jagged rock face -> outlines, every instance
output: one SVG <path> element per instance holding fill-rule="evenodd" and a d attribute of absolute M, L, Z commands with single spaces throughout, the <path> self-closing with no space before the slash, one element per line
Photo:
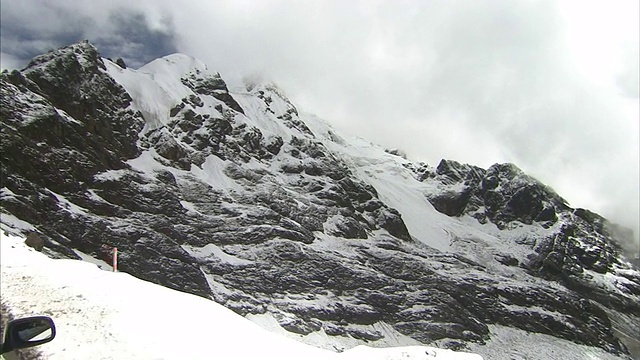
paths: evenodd
<path fill-rule="evenodd" d="M 86 42 L 60 50 L 65 54 L 60 55 L 60 52 L 47 54 L 34 58 L 21 73 L 28 79 L 33 81 L 54 107 L 65 112 L 72 118 L 84 124 L 90 135 L 96 137 L 99 143 L 113 152 L 114 157 L 128 159 L 138 155 L 139 151 L 135 144 L 143 123 L 139 115 L 127 110 L 131 100 L 128 93 L 105 72 L 105 68 L 96 49 Z M 116 163 L 106 163 L 112 168 Z"/>
<path fill-rule="evenodd" d="M 585 209 L 573 209 L 559 196 L 545 185 L 525 174 L 513 164 L 496 164 L 485 170 L 481 168 L 443 159 L 434 171 L 424 167 L 412 167 L 417 179 L 426 182 L 435 182 L 441 191 L 426 195 L 434 208 L 449 216 L 471 215 L 481 223 L 491 222 L 501 229 L 520 224 L 537 224 L 545 228 L 552 228 L 550 233 L 536 241 L 533 252 L 522 266 L 545 278 L 557 280 L 574 290 L 587 291 L 585 269 L 605 274 L 620 264 L 620 248 L 613 237 L 618 227 L 600 216 Z M 635 300 L 614 294 L 609 300 L 602 300 L 602 291 L 588 292 L 589 296 L 605 302 L 615 308 L 638 312 L 637 306 L 632 304 Z M 636 294 L 639 290 L 636 276 L 630 276 L 629 287 L 624 290 L 627 294 Z M 503 259 L 506 263 L 511 259 Z M 511 265 L 519 265 L 517 261 Z M 620 273 L 626 279 L 626 274 Z"/>
<path fill-rule="evenodd" d="M 21 175 L 33 180 L 37 178 L 37 183 L 58 192 L 77 191 L 98 172 L 125 167 L 123 160 L 136 156 L 139 152 L 135 144 L 144 120 L 128 108 L 131 99 L 124 89 L 105 73 L 97 52 L 91 45 L 84 43 L 76 46 L 62 49 L 57 53 L 44 55 L 36 58 L 21 72 L 15 71 L 1 76 L 2 112 L 3 184 L 12 183 L 17 191 L 27 192 L 31 189 L 20 188 Z"/>
<path fill-rule="evenodd" d="M 481 223 L 492 222 L 499 228 L 503 229 L 515 223 L 528 224 L 536 223 L 545 228 L 549 228 L 560 221 L 561 225 L 537 246 L 537 253 L 528 266 L 548 276 L 565 278 L 581 273 L 585 269 L 605 273 L 613 268 L 620 252 L 614 238 L 615 226 L 596 214 L 584 209 L 574 209 L 568 206 L 566 201 L 545 185 L 525 174 L 513 164 L 496 164 L 486 170 L 473 166 L 446 160 L 442 160 L 434 172 L 423 168 L 413 168 L 419 181 L 436 182 L 441 191 L 426 195 L 434 208 L 448 216 L 460 216 L 468 214 L 474 217 Z"/>
<path fill-rule="evenodd" d="M 518 221 L 525 224 L 540 223 L 545 226 L 549 226 L 557 221 L 557 213 L 568 209 L 566 202 L 553 191 L 543 184 L 525 174 L 513 164 L 496 164 L 485 170 L 481 168 L 448 160 L 442 160 L 433 173 L 423 169 L 416 169 L 417 177 L 419 181 L 433 181 L 439 184 L 443 191 L 429 195 L 429 200 L 437 210 L 450 216 L 460 216 L 464 214 L 469 214 L 477 218 L 481 222 L 491 221 L 500 228 L 504 228 L 513 221 Z"/>
<path fill-rule="evenodd" d="M 2 97 L 2 210 L 7 227 L 15 231 L 32 226 L 45 236 L 45 250 L 52 256 L 77 258 L 75 250 L 100 258 L 108 258 L 104 244 L 120 248 L 120 270 L 169 287 L 214 299 L 241 314 L 270 314 L 287 330 L 301 334 L 316 332 L 373 343 L 386 337 L 376 325 L 383 324 L 424 344 L 442 340 L 444 346 L 459 348 L 466 342 L 484 342 L 490 337 L 488 325 L 497 324 L 548 334 L 622 354 L 626 350 L 614 334 L 607 309 L 614 309 L 636 319 L 640 314 L 640 276 L 622 261 L 613 240 L 615 230 L 602 218 L 583 209 L 572 209 L 556 194 L 512 165 L 495 165 L 487 170 L 444 160 L 436 169 L 409 163 L 398 155 L 398 169 L 411 168 L 419 183 L 433 185 L 425 195 L 437 210 L 454 218 L 469 215 L 486 224 L 494 223 L 506 234 L 519 225 L 545 230 L 544 236 L 521 236 L 513 246 L 526 249 L 527 259 L 502 253 L 488 264 L 471 261 L 467 253 L 443 253 L 413 239 L 401 213 L 388 205 L 375 187 L 365 181 L 351 160 L 331 146 L 346 142 L 329 130 L 326 138 L 306 123 L 291 102 L 273 85 L 255 84 L 241 91 L 231 91 L 222 78 L 180 55 L 154 65 L 176 70 L 175 77 L 146 90 L 171 95 L 154 108 L 133 84 L 148 81 L 154 66 L 135 71 L 101 59 L 93 45 L 81 43 L 37 57 L 24 71 L 0 74 Z M 626 278 L 615 291 L 595 286 L 586 276 L 592 273 Z"/>

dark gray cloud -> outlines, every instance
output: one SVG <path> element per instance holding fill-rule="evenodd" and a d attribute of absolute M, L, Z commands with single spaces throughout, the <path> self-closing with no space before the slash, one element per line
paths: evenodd
<path fill-rule="evenodd" d="M 158 57 L 176 52 L 174 29 L 170 17 L 165 16 L 160 19 L 160 26 L 156 28 L 151 27 L 145 13 L 140 10 L 116 7 L 103 9 L 97 4 L 97 10 L 104 11 L 99 18 L 95 18 L 93 13 L 80 11 L 70 2 L 55 3 L 30 1 L 21 2 L 3 1 L 0 22 L 0 41 L 2 53 L 10 55 L 17 66 L 24 66 L 33 57 L 53 49 L 83 40 L 88 40 L 97 46 L 104 57 L 122 57 L 129 66 L 138 67 Z"/>
<path fill-rule="evenodd" d="M 112 57 L 122 57 L 128 65 L 137 68 L 159 57 L 177 52 L 175 41 L 175 34 L 171 18 L 167 16 L 162 18 L 163 30 L 159 30 L 151 29 L 144 14 L 139 12 L 112 12 L 108 19 L 111 30 L 98 36 L 92 41 L 98 48 L 103 56 Z"/>
<path fill-rule="evenodd" d="M 134 67 L 152 58 L 175 50 L 196 56 L 230 80 L 250 74 L 277 82 L 301 109 L 318 114 L 342 130 L 359 135 L 381 145 L 405 150 L 412 159 L 435 164 L 443 157 L 484 166 L 509 160 L 553 187 L 574 206 L 589 208 L 638 231 L 640 214 L 639 165 L 639 55 L 640 31 L 638 2 L 619 0 L 609 2 L 533 0 L 423 1 L 406 0 L 298 1 L 294 0 L 230 1 L 193 0 L 187 3 L 169 0 L 56 1 L 56 6 L 34 0 L 2 0 L 2 58 L 19 57 L 80 35 L 95 42 L 105 56 L 123 57 Z"/>
<path fill-rule="evenodd" d="M 54 49 L 83 39 L 83 29 L 90 24 L 91 20 L 82 16 L 70 17 L 67 10 L 45 3 L 32 7 L 14 6 L 9 2 L 2 1 L 0 15 L 0 45 L 3 53 L 7 53 L 24 62 L 35 56 Z M 52 21 L 43 21 L 43 18 L 48 20 Z"/>

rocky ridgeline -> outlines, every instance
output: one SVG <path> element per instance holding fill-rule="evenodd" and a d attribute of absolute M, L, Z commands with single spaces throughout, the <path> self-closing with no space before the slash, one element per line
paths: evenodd
<path fill-rule="evenodd" d="M 428 195 L 429 200 L 437 210 L 450 216 L 461 216 L 466 213 L 482 223 L 492 222 L 501 230 L 522 224 L 538 224 L 543 227 L 558 229 L 536 242 L 535 251 L 522 266 L 535 274 L 547 279 L 558 280 L 568 287 L 583 292 L 591 297 L 600 298 L 602 292 L 590 293 L 584 286 L 584 271 L 591 270 L 602 274 L 612 271 L 616 267 L 625 267 L 626 259 L 620 258 L 621 249 L 616 240 L 616 236 L 632 238 L 633 234 L 629 230 L 625 230 L 589 210 L 570 207 L 567 202 L 547 186 L 527 175 L 513 164 L 497 164 L 485 169 L 452 161 L 442 160 L 435 170 L 425 166 L 413 166 L 412 169 L 419 181 L 436 183 L 438 191 Z M 637 309 L 634 299 L 614 295 L 615 301 L 611 304 L 624 310 Z M 640 295 L 636 274 L 627 274 L 630 287 L 622 286 L 627 294 Z"/>
<path fill-rule="evenodd" d="M 503 257 L 498 265 L 522 270 L 519 276 L 500 276 L 461 254 L 443 253 L 413 240 L 399 212 L 381 201 L 375 188 L 362 180 L 303 123 L 296 108 L 273 86 L 259 84 L 247 89 L 244 100 L 233 96 L 220 76 L 193 71 L 179 80 L 192 91 L 168 111 L 163 126 L 145 129 L 145 118 L 132 105 L 132 96 L 110 76 L 105 64 L 92 44 L 84 42 L 51 52 L 33 60 L 24 70 L 1 73 L 2 213 L 10 226 L 22 225 L 13 231 L 26 231 L 29 225 L 46 236 L 45 252 L 54 257 L 78 258 L 72 248 L 98 258 L 108 258 L 104 244 L 120 248 L 120 270 L 171 288 L 214 299 L 241 314 L 272 314 L 286 330 L 301 334 L 323 331 L 330 336 L 347 336 L 367 343 L 385 337 L 377 325 L 387 324 L 396 331 L 426 344 L 438 341 L 440 345 L 460 349 L 468 342 L 483 342 L 491 338 L 488 325 L 496 324 L 543 333 L 623 354 L 627 351 L 611 327 L 612 310 L 636 321 L 640 318 L 640 276 L 624 262 L 615 244 L 612 224 L 587 210 L 571 209 L 562 198 L 512 165 L 495 165 L 486 170 L 445 160 L 435 169 L 410 163 L 417 180 L 438 185 L 428 198 L 437 210 L 454 218 L 467 215 L 507 231 L 517 223 L 550 229 L 549 236 L 537 240 L 528 262 Z M 585 272 L 615 273 L 627 280 L 614 290 L 595 286 Z M 269 133 L 249 121 L 258 114 L 284 129 L 282 133 Z M 146 153 L 156 167 L 148 173 L 133 165 Z M 209 181 L 197 173 L 219 171 L 218 178 Z M 242 106 L 251 100 L 252 108 Z"/>

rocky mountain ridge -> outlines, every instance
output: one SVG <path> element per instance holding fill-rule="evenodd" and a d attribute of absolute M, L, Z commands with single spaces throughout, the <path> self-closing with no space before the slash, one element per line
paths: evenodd
<path fill-rule="evenodd" d="M 486 169 L 444 160 L 436 167 L 409 161 L 359 139 L 346 139 L 321 120 L 300 112 L 273 84 L 250 84 L 242 89 L 230 89 L 221 76 L 197 60 L 182 54 L 168 55 L 134 71 L 103 58 L 92 45 L 84 41 L 35 58 L 24 70 L 1 73 L 2 168 L 1 203 L 3 230 L 14 232 L 37 231 L 46 236 L 45 250 L 50 256 L 76 258 L 85 254 L 97 258 L 108 258 L 106 244 L 120 248 L 120 270 L 165 286 L 210 298 L 247 317 L 270 316 L 282 327 L 307 339 L 314 334 L 326 334 L 337 346 L 352 341 L 388 345 L 411 341 L 460 349 L 471 343 L 490 341 L 492 324 L 552 335 L 573 342 L 601 348 L 623 357 L 639 343 L 629 335 L 640 330 L 640 272 L 622 256 L 616 240 L 626 232 L 588 210 L 571 208 L 558 194 L 510 164 L 498 164 Z"/>

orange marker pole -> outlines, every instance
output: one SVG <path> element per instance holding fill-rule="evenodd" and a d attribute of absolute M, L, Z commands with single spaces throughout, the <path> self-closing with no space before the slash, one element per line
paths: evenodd
<path fill-rule="evenodd" d="M 114 247 L 113 250 L 113 271 L 115 272 L 119 271 L 117 270 L 118 262 L 118 251 L 117 247 Z"/>

